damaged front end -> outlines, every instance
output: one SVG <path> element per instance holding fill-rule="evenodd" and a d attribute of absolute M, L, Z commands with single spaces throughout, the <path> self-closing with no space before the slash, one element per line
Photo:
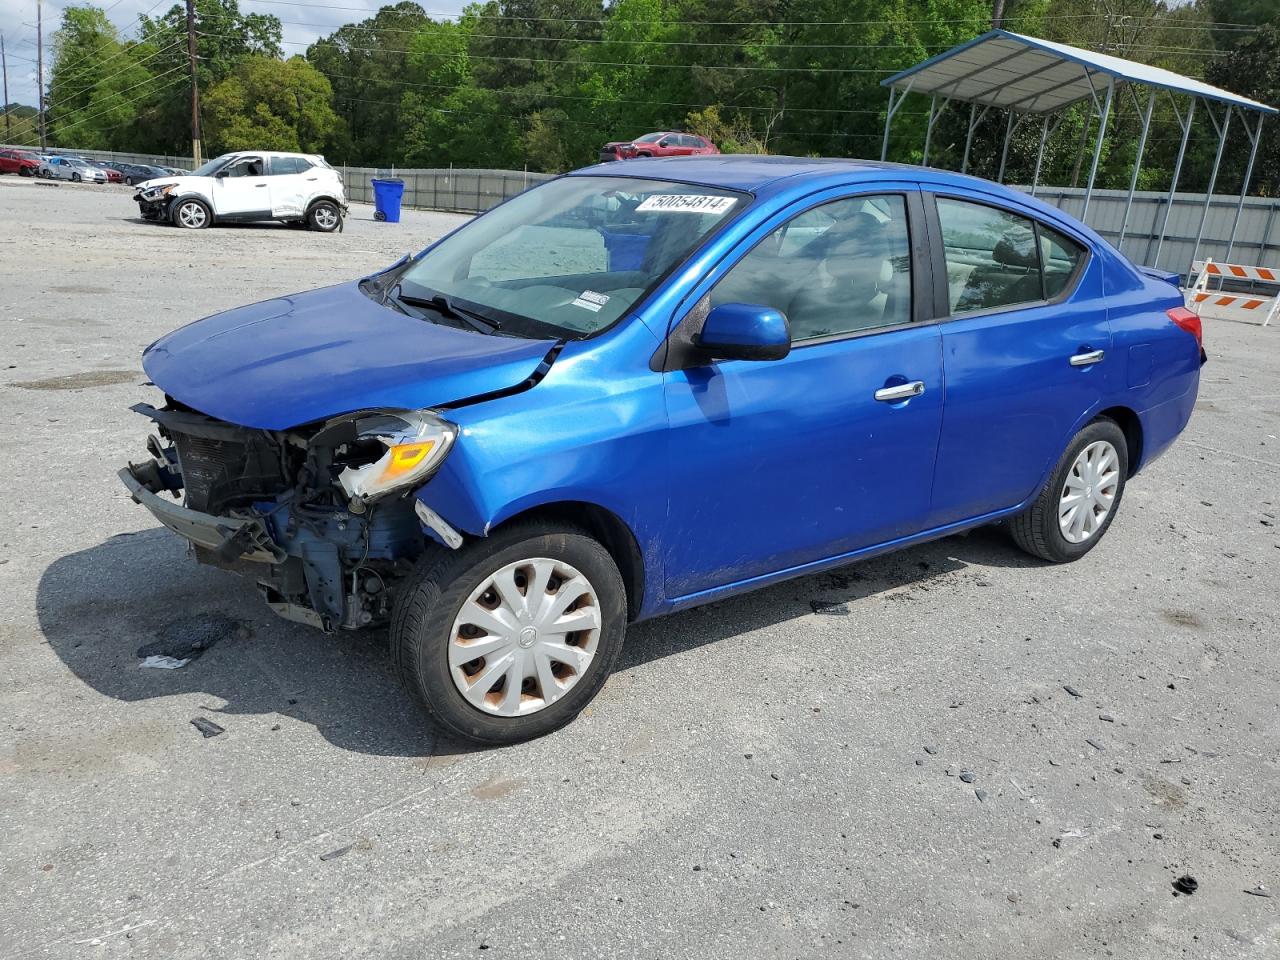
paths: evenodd
<path fill-rule="evenodd" d="M 138 205 L 141 216 L 146 220 L 160 221 L 168 219 L 169 207 L 176 189 L 176 184 L 161 184 L 152 186 L 147 182 L 143 182 L 135 192 L 133 199 Z"/>
<path fill-rule="evenodd" d="M 188 541 L 198 561 L 248 575 L 257 581 L 268 605 L 282 616 L 327 630 L 355 629 L 383 622 L 389 618 L 395 585 L 424 551 L 433 548 L 409 494 L 434 473 L 452 446 L 457 428 L 428 411 L 365 412 L 289 430 L 252 429 L 207 417 L 168 398 L 163 409 L 140 403 L 132 409 L 156 422 L 158 433 L 147 440 L 152 459 L 124 468 L 118 473 L 135 501 L 146 507 L 161 523 Z M 433 515 L 427 527 L 446 542 L 458 535 Z"/>

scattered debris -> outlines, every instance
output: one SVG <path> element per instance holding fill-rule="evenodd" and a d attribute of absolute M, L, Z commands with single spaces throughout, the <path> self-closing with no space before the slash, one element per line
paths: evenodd
<path fill-rule="evenodd" d="M 190 662 L 190 658 L 178 659 L 170 656 L 162 655 L 151 655 L 143 659 L 140 666 L 146 668 L 166 669 L 169 670 L 181 668 Z"/>
<path fill-rule="evenodd" d="M 138 649 L 137 656 L 145 660 L 154 657 L 162 657 L 188 662 L 197 658 L 219 641 L 228 637 L 249 635 L 247 629 L 240 621 L 220 614 L 199 614 L 172 621 L 156 632 L 157 640 Z"/>
<path fill-rule="evenodd" d="M 1198 881 L 1190 875 L 1183 875 L 1175 880 L 1172 885 L 1175 891 L 1175 895 L 1179 893 L 1187 895 L 1194 894 L 1198 888 Z"/>
<path fill-rule="evenodd" d="M 1090 738 L 1086 738 L 1086 743 L 1098 750 L 1102 751 L 1105 749 L 1102 744 L 1098 741 L 1094 739 Z"/>
<path fill-rule="evenodd" d="M 971 784 L 975 781 L 976 777 L 972 771 L 968 770 L 962 770 L 959 775 L 959 779 L 964 783 Z"/>
<path fill-rule="evenodd" d="M 980 802 L 985 802 L 988 796 L 987 792 L 984 790 L 979 788 L 974 790 L 976 798 Z"/>
<path fill-rule="evenodd" d="M 347 844 L 347 845 L 320 855 L 319 858 L 322 861 L 330 861 L 341 857 L 353 850 L 354 844 Z"/>
<path fill-rule="evenodd" d="M 196 717 L 190 721 L 202 734 L 204 738 L 209 738 L 217 736 L 225 732 L 225 728 L 204 717 Z"/>
<path fill-rule="evenodd" d="M 930 745 L 925 745 L 923 748 L 924 752 L 932 756 L 938 754 L 938 747 Z"/>
<path fill-rule="evenodd" d="M 1114 717 L 1110 714 L 1104 713 L 1099 715 L 1099 719 L 1104 722 L 1114 723 Z"/>
<path fill-rule="evenodd" d="M 1067 684 L 1062 687 L 1068 694 L 1074 698 L 1081 698 L 1082 694 L 1075 688 L 1071 685 Z"/>
<path fill-rule="evenodd" d="M 1048 762 L 1050 766 L 1057 767 L 1061 767 L 1061 763 L 1051 758 L 1049 758 Z"/>
<path fill-rule="evenodd" d="M 913 762 L 918 766 L 923 766 L 926 762 L 922 759 L 918 758 Z"/>
<path fill-rule="evenodd" d="M 776 773 L 771 773 L 770 776 L 772 779 L 776 781 L 780 780 L 780 776 Z"/>
<path fill-rule="evenodd" d="M 838 601 L 810 600 L 811 609 L 814 613 L 839 616 L 846 616 L 850 614 L 850 609 L 847 603 Z"/>
<path fill-rule="evenodd" d="M 1257 897 L 1268 898 L 1272 897 L 1271 893 L 1264 885 L 1258 885 L 1253 888 L 1244 891 L 1246 894 Z"/>
<path fill-rule="evenodd" d="M 703 870 L 702 865 L 696 864 L 691 868 L 695 872 L 699 872 Z"/>

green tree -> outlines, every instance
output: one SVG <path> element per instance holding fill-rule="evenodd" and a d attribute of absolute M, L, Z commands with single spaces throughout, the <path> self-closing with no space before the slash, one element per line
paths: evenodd
<path fill-rule="evenodd" d="M 346 125 L 333 109 L 331 83 L 302 57 L 296 56 L 284 61 L 263 55 L 243 59 L 230 74 L 207 92 L 204 99 L 205 135 L 212 152 L 246 149 L 265 149 L 320 153 L 346 147 Z"/>

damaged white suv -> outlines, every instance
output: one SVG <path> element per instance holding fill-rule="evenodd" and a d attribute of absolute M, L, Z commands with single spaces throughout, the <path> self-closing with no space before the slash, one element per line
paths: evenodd
<path fill-rule="evenodd" d="M 346 208 L 344 186 L 341 176 L 319 155 L 265 151 L 230 152 L 208 162 L 187 175 L 151 179 L 140 184 L 134 198 L 144 219 L 169 222 L 186 229 L 201 229 L 215 222 L 279 221 L 302 224 L 314 230 L 328 233 L 340 228 Z"/>

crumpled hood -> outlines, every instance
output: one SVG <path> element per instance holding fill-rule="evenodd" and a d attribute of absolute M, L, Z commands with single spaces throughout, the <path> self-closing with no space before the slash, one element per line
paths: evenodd
<path fill-rule="evenodd" d="M 462 330 L 411 317 L 372 301 L 353 282 L 229 310 L 190 324 L 159 339 L 144 351 L 143 367 L 153 383 L 170 396 L 203 414 L 247 427 L 280 430 L 350 412 L 373 408 L 421 409 L 516 386 L 532 375 L 555 341 L 522 339 Z"/>

